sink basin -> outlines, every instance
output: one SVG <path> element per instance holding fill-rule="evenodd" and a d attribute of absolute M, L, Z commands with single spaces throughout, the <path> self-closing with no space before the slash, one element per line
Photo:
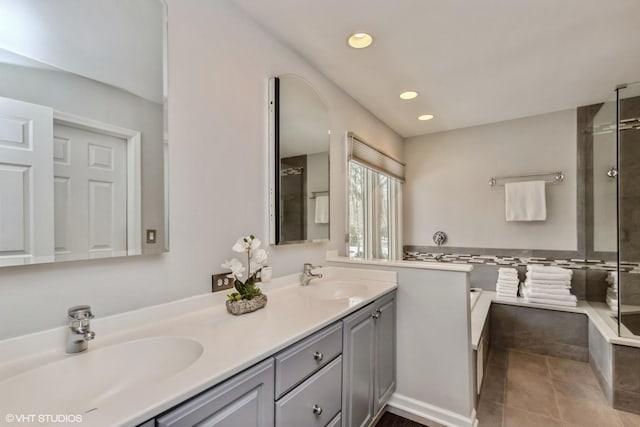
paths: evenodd
<path fill-rule="evenodd" d="M 311 282 L 309 286 L 301 288 L 303 292 L 313 298 L 316 298 L 322 300 L 338 300 L 351 298 L 361 296 L 366 292 L 368 288 L 365 284 L 346 281 L 317 281 L 316 283 Z"/>
<path fill-rule="evenodd" d="M 80 414 L 94 411 L 111 398 L 123 391 L 156 383 L 189 367 L 201 356 L 203 349 L 201 344 L 189 338 L 175 337 L 158 337 L 125 342 L 75 355 L 68 355 L 64 359 L 35 368 L 0 382 L 0 402 L 3 410 L 8 413 L 41 414 Z"/>

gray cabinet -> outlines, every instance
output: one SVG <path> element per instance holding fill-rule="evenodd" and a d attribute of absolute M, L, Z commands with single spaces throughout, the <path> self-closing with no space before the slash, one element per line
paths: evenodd
<path fill-rule="evenodd" d="M 374 413 L 377 413 L 386 404 L 396 387 L 396 303 L 395 292 L 391 296 L 385 297 L 376 303 L 379 311 L 379 315 L 376 321 L 376 341 L 375 350 L 376 360 L 374 364 L 374 380 L 375 398 Z"/>
<path fill-rule="evenodd" d="M 276 372 L 275 382 L 276 398 L 279 398 L 298 384 L 326 365 L 342 353 L 342 322 L 338 322 L 297 343 L 275 356 Z"/>
<path fill-rule="evenodd" d="M 338 357 L 289 393 L 276 402 L 276 427 L 283 427 L 306 426 L 311 427 L 326 427 L 341 411 L 341 391 L 342 357 Z"/>
<path fill-rule="evenodd" d="M 212 426 L 219 427 L 272 427 L 274 423 L 274 363 L 272 357 L 240 374 L 190 400 L 167 413 L 156 420 L 158 427 Z"/>
<path fill-rule="evenodd" d="M 396 318 L 395 292 L 384 296 L 349 316 L 305 338 L 274 356 L 219 384 L 139 427 L 186 427 L 191 426 L 228 427 L 337 427 L 342 426 L 353 427 L 368 426 L 395 390 L 396 378 L 395 374 Z"/>
<path fill-rule="evenodd" d="M 377 414 L 384 406 L 395 389 L 395 367 L 396 293 L 392 292 L 343 320 L 343 405 L 342 417 L 344 427 L 357 427 L 368 426 Z"/>
<path fill-rule="evenodd" d="M 299 342 L 275 356 L 276 369 L 275 376 L 276 399 L 275 408 L 276 427 L 324 427 L 330 425 L 338 425 L 340 421 L 342 381 L 342 322 L 340 321 Z"/>

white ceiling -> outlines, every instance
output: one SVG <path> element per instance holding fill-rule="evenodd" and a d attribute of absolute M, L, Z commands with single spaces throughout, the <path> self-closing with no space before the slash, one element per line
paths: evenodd
<path fill-rule="evenodd" d="M 404 137 L 495 122 L 576 107 L 604 101 L 619 83 L 640 80 L 640 0 L 268 0 L 232 0 L 250 16 L 278 38 L 296 50 L 365 107 Z M 360 31 L 371 32 L 375 43 L 368 49 L 354 50 L 345 45 L 348 35 Z M 409 89 L 420 91 L 420 97 L 410 101 L 399 100 L 399 92 Z M 418 122 L 417 115 L 435 114 L 435 120 Z"/>

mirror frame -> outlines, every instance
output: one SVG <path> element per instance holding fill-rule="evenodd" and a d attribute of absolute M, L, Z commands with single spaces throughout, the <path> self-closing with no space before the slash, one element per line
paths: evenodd
<path fill-rule="evenodd" d="M 327 159 L 329 198 L 329 221 L 327 225 L 327 238 L 290 241 L 282 241 L 280 237 L 281 226 L 279 221 L 280 213 L 280 102 L 279 94 L 280 90 L 280 77 L 285 76 L 292 76 L 302 80 L 313 90 L 326 108 L 327 104 L 314 87 L 303 77 L 289 73 L 280 75 L 269 78 L 268 89 L 268 183 L 269 186 L 268 197 L 269 244 L 279 246 L 297 244 L 320 243 L 330 241 L 331 225 L 331 216 L 330 212 L 331 200 L 330 194 L 331 180 L 330 166 L 331 140 L 331 131 L 329 126 L 327 130 L 327 141 L 328 161 Z M 327 116 L 329 119 L 329 112 L 327 106 Z M 330 119 L 328 125 L 330 126 Z"/>

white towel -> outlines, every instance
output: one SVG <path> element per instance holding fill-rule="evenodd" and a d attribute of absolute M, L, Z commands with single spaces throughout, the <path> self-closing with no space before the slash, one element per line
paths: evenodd
<path fill-rule="evenodd" d="M 498 274 L 498 277 L 503 278 L 514 279 L 518 279 L 518 275 L 517 273 L 505 272 L 500 271 Z"/>
<path fill-rule="evenodd" d="M 577 305 L 577 301 L 560 301 L 541 298 L 525 298 L 528 302 L 540 304 L 565 306 L 574 307 L 578 306 Z"/>
<path fill-rule="evenodd" d="M 498 281 L 496 285 L 498 286 L 496 287 L 509 288 L 518 288 L 519 283 L 517 282 L 510 282 Z"/>
<path fill-rule="evenodd" d="M 545 221 L 547 218 L 546 204 L 545 181 L 528 181 L 524 182 L 505 183 L 505 212 L 507 221 Z"/>
<path fill-rule="evenodd" d="M 524 296 L 527 298 L 537 298 L 553 300 L 566 301 L 577 301 L 576 295 L 567 294 L 569 295 L 562 295 L 539 292 L 529 289 L 524 289 Z"/>
<path fill-rule="evenodd" d="M 571 269 L 567 269 L 560 267 L 551 266 L 547 266 L 536 264 L 527 264 L 527 270 L 531 272 L 549 273 L 562 274 L 567 274 L 572 275 L 573 271 Z"/>
<path fill-rule="evenodd" d="M 571 289 L 571 281 L 554 282 L 533 281 L 529 279 L 525 279 L 525 286 L 535 286 L 543 288 Z"/>
<path fill-rule="evenodd" d="M 329 221 L 329 197 L 325 195 L 326 196 L 316 196 L 315 201 L 315 224 L 327 224 Z"/>
<path fill-rule="evenodd" d="M 570 289 L 568 288 L 558 288 L 540 287 L 524 286 L 523 289 L 526 293 L 527 290 L 533 291 L 532 292 L 549 294 L 560 295 L 570 295 Z"/>
<path fill-rule="evenodd" d="M 532 272 L 528 272 L 526 276 L 532 280 L 551 281 L 562 281 L 571 280 L 573 274 L 561 273 L 563 274 L 557 273 L 550 273 Z"/>
<path fill-rule="evenodd" d="M 512 293 L 505 293 L 497 292 L 496 296 L 503 298 L 517 298 L 517 292 L 516 294 Z"/>

